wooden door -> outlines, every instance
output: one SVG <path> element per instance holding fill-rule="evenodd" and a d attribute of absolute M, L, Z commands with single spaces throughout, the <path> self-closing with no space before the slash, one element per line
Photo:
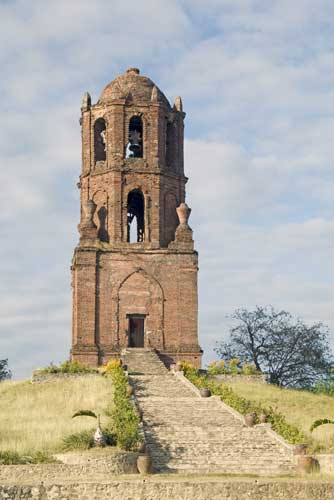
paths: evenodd
<path fill-rule="evenodd" d="M 129 347 L 144 347 L 144 317 L 130 317 L 129 320 Z"/>

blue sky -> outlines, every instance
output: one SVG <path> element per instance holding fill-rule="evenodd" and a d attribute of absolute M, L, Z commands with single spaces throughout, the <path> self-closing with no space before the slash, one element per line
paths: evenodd
<path fill-rule="evenodd" d="M 287 310 L 309 322 L 322 321 L 330 327 L 334 340 L 334 201 L 333 139 L 334 121 L 334 4 L 332 0 L 272 0 L 143 0 L 136 2 L 109 0 L 5 1 L 0 2 L 1 123 L 0 148 L 1 165 L 0 358 L 7 357 L 16 378 L 28 377 L 34 368 L 66 359 L 70 347 L 71 317 L 70 261 L 78 236 L 76 228 L 79 212 L 77 182 L 80 171 L 80 128 L 78 124 L 82 94 L 89 90 L 95 103 L 106 84 L 129 67 L 135 66 L 154 80 L 172 102 L 181 94 L 186 112 L 185 172 L 189 177 L 187 200 L 192 209 L 191 222 L 200 256 L 200 342 L 206 353 L 205 362 L 215 358 L 212 349 L 216 341 L 227 335 L 229 322 L 225 317 L 236 308 L 270 304 Z"/>

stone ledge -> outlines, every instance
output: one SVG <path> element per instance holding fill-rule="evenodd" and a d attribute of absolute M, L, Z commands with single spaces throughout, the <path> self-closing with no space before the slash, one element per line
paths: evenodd
<path fill-rule="evenodd" d="M 199 478 L 189 476 L 179 480 L 170 480 L 161 476 L 154 479 L 150 477 L 130 480 L 119 477 L 108 481 L 82 482 L 59 482 L 39 484 L 32 481 L 25 485 L 14 484 L 0 485 L 0 498 L 10 500 L 62 500 L 66 499 L 77 500 L 106 500 L 112 498 L 116 498 L 120 500 L 153 500 L 209 500 L 301 500 L 332 500 L 334 496 L 334 482 L 327 481 L 269 480 L 247 479 L 243 478 L 233 479 L 224 479 L 205 477 Z"/>
<path fill-rule="evenodd" d="M 97 475 L 101 477 L 116 474 L 138 474 L 137 461 L 138 453 L 122 451 L 117 449 L 108 451 L 105 449 L 98 453 L 92 453 L 88 452 L 61 454 L 55 457 L 63 461 L 63 463 L 20 465 L 0 465 L 0 482 L 13 482 L 13 483 L 29 481 L 37 482 L 44 481 L 57 481 L 61 479 L 74 481 L 90 479 L 94 481 Z"/>

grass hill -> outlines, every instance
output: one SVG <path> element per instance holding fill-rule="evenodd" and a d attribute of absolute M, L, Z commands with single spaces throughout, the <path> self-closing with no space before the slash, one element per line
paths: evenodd
<path fill-rule="evenodd" d="M 334 397 L 318 394 L 314 394 L 308 391 L 285 389 L 277 387 L 272 385 L 247 382 L 242 381 L 242 378 L 236 376 L 234 381 L 227 384 L 238 395 L 267 407 L 271 406 L 286 417 L 287 421 L 299 427 L 304 433 L 312 438 L 314 451 L 334 453 L 334 425 L 325 425 L 317 429 L 311 434 L 309 431 L 310 427 L 314 420 L 325 418 L 334 419 Z"/>
<path fill-rule="evenodd" d="M 33 384 L 29 381 L 20 382 L 8 381 L 0 382 L 0 452 L 14 452 L 20 455 L 32 455 L 39 452 L 49 455 L 62 449 L 64 437 L 84 431 L 89 431 L 97 425 L 90 417 L 71 418 L 74 413 L 81 409 L 90 409 L 102 415 L 102 425 L 107 425 L 109 417 L 103 414 L 112 406 L 113 392 L 111 379 L 96 375 L 64 379 L 41 384 Z M 311 436 L 309 429 L 313 421 L 322 418 L 334 418 L 334 397 L 315 394 L 305 391 L 283 389 L 270 385 L 242 381 L 242 377 L 235 377 L 235 381 L 226 384 L 238 395 L 266 407 L 272 407 L 285 416 L 288 422 L 295 425 L 313 439 L 313 452 L 334 452 L 334 425 L 326 425 L 315 430 Z"/>
<path fill-rule="evenodd" d="M 61 450 L 62 440 L 67 435 L 94 428 L 96 422 L 90 417 L 71 418 L 76 411 L 82 409 L 89 409 L 102 414 L 112 404 L 112 384 L 110 380 L 97 375 L 92 375 L 59 380 L 41 384 L 33 384 L 29 381 L 20 382 L 8 381 L 0 382 L 0 452 L 9 451 L 24 455 L 29 455 L 39 452 L 49 454 Z M 102 424 L 104 423 L 102 415 Z"/>

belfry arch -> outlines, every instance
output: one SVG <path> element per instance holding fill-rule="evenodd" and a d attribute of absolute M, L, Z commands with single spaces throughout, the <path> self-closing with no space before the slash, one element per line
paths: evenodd
<path fill-rule="evenodd" d="M 140 243 L 144 241 L 145 229 L 145 201 L 144 196 L 142 192 L 138 187 L 128 193 L 127 198 L 127 243 Z"/>
<path fill-rule="evenodd" d="M 106 161 L 106 123 L 104 118 L 98 118 L 94 124 L 94 155 L 95 163 L 99 161 Z"/>

